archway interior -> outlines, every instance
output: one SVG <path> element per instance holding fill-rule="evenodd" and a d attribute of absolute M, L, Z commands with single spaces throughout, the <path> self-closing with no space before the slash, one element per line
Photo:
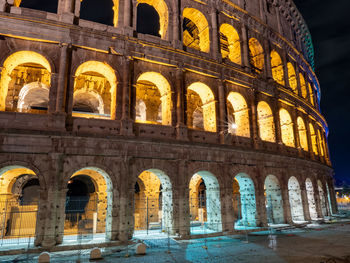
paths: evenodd
<path fill-rule="evenodd" d="M 134 201 L 135 199 L 134 222 L 135 236 L 143 235 L 145 234 L 150 235 L 161 232 L 173 233 L 173 208 L 172 185 L 168 176 L 162 171 L 155 169 L 151 169 L 145 171 L 140 174 L 135 185 L 135 194 Z"/>
<path fill-rule="evenodd" d="M 147 34 L 159 37 L 161 37 L 160 32 L 160 19 L 159 15 L 154 7 L 148 4 L 144 3 L 139 3 L 137 6 L 137 25 L 136 30 L 138 33 Z"/>
<path fill-rule="evenodd" d="M 325 193 L 323 189 L 323 185 L 321 181 L 319 179 L 317 182 L 319 196 L 322 213 L 323 218 L 324 217 L 328 216 L 327 205 L 326 200 Z"/>
<path fill-rule="evenodd" d="M 316 205 L 314 195 L 315 194 L 314 189 L 312 182 L 308 177 L 305 182 L 306 189 L 307 193 L 308 203 L 310 216 L 312 220 L 317 220 L 318 216 L 317 215 Z"/>
<path fill-rule="evenodd" d="M 301 117 L 298 117 L 297 122 L 299 136 L 301 149 L 302 148 L 304 151 L 308 151 L 308 142 L 307 133 L 304 121 L 303 120 Z"/>
<path fill-rule="evenodd" d="M 104 63 L 96 61 L 88 61 L 79 66 L 75 74 L 73 105 L 73 117 L 94 118 L 109 119 L 115 117 L 116 101 L 116 96 L 115 98 L 117 81 L 114 71 L 110 66 Z"/>
<path fill-rule="evenodd" d="M 234 195 L 233 203 L 234 211 L 237 211 L 236 219 L 235 228 L 238 229 L 242 227 L 256 227 L 256 207 L 255 190 L 254 183 L 248 174 L 241 173 L 236 175 L 233 182 L 233 187 Z"/>
<path fill-rule="evenodd" d="M 266 207 L 268 223 L 271 224 L 282 224 L 285 222 L 284 217 L 283 203 L 281 190 L 279 182 L 276 176 L 272 175 L 268 175 L 265 180 L 264 189 L 265 189 Z"/>
<path fill-rule="evenodd" d="M 81 2 L 80 13 L 80 18 L 86 20 L 103 24 L 113 26 L 117 22 L 115 18 L 115 11 L 118 11 L 118 6 L 117 6 L 113 3 L 119 1 L 107 0 L 82 0 Z M 98 12 L 94 12 L 91 10 L 99 10 Z"/>
<path fill-rule="evenodd" d="M 191 234 L 200 234 L 214 232 L 218 232 L 222 231 L 221 210 L 220 193 L 220 189 L 218 181 L 216 177 L 211 173 L 207 171 L 200 171 L 193 175 L 190 181 L 189 188 L 189 200 L 190 212 L 191 230 Z"/>
<path fill-rule="evenodd" d="M 301 73 L 299 73 L 300 86 L 301 92 L 302 97 L 305 98 L 307 97 L 307 88 L 305 79 L 303 74 Z"/>
<path fill-rule="evenodd" d="M 280 117 L 280 124 L 281 130 L 282 142 L 287 146 L 291 147 L 295 147 L 294 133 L 293 124 L 291 117 L 287 110 L 283 109 L 281 109 L 279 113 Z"/>
<path fill-rule="evenodd" d="M 39 86 L 44 86 L 50 87 L 51 79 L 51 68 L 49 63 L 46 58 L 36 52 L 28 51 L 19 51 L 9 56 L 5 61 L 1 72 L 0 85 L 0 111 L 17 111 L 18 107 L 18 100 L 21 89 L 28 84 L 37 82 Z M 30 108 L 29 112 L 34 113 L 45 113 L 47 110 L 47 103 L 44 108 L 39 104 L 42 108 L 35 108 L 37 101 L 27 102 L 29 104 Z M 48 102 L 48 97 L 43 100 Z"/>
<path fill-rule="evenodd" d="M 266 102 L 262 101 L 258 103 L 257 112 L 258 110 L 258 119 L 259 131 L 260 139 L 264 141 L 272 142 L 276 142 L 275 129 L 274 118 L 270 107 Z"/>
<path fill-rule="evenodd" d="M 185 8 L 183 12 L 183 42 L 185 46 L 204 52 L 208 53 L 210 50 L 209 26 L 205 16 L 199 11 L 193 8 Z"/>
<path fill-rule="evenodd" d="M 59 0 L 49 0 L 51 1 L 43 0 L 19 0 L 15 1 L 14 0 L 15 6 L 17 6 L 38 10 L 53 13 L 57 13 L 58 1 Z"/>
<path fill-rule="evenodd" d="M 68 182 L 65 207 L 65 216 L 64 235 L 89 234 L 105 233 L 106 239 L 109 239 L 111 235 L 111 228 L 112 216 L 111 212 L 112 204 L 112 182 L 106 172 L 98 168 L 92 167 L 86 167 L 73 174 Z"/>
<path fill-rule="evenodd" d="M 230 92 L 227 98 L 227 104 L 228 132 L 235 135 L 245 137 L 250 137 L 249 111 L 245 100 L 242 95 L 236 92 Z"/>
<path fill-rule="evenodd" d="M 275 81 L 280 84 L 284 86 L 285 84 L 284 76 L 284 72 L 282 60 L 280 56 L 277 52 L 273 50 L 271 53 L 271 66 L 272 76 Z"/>
<path fill-rule="evenodd" d="M 241 64 L 241 47 L 240 38 L 238 34 L 238 33 L 234 27 L 228 24 L 222 24 L 220 27 L 220 43 L 221 53 L 223 58 L 227 58 L 232 62 L 237 64 Z"/>
<path fill-rule="evenodd" d="M 289 179 L 288 184 L 288 189 L 291 214 L 293 222 L 304 221 L 304 216 L 302 200 L 301 195 L 301 191 L 299 183 L 297 179 L 293 176 Z"/>
<path fill-rule="evenodd" d="M 36 223 L 39 199 L 40 184 L 37 176 L 33 171 L 27 168 L 19 166 L 9 166 L 11 167 L 6 167 L 0 170 L 0 234 L 3 238 L 34 237 L 36 230 Z"/>
<path fill-rule="evenodd" d="M 294 93 L 298 94 L 298 85 L 296 73 L 293 64 L 290 62 L 288 62 L 287 65 L 288 74 L 288 78 L 289 84 Z"/>
<path fill-rule="evenodd" d="M 168 7 L 164 0 L 137 0 L 138 4 L 137 8 L 137 32 L 159 36 L 163 39 L 166 39 L 168 34 L 169 14 Z"/>
<path fill-rule="evenodd" d="M 138 79 L 136 85 L 136 99 L 135 110 L 136 114 L 135 119 L 137 122 L 154 124 L 171 125 L 171 111 L 172 107 L 171 92 L 170 84 L 168 82 L 160 73 L 154 72 L 146 72 L 141 75 Z"/>
<path fill-rule="evenodd" d="M 313 85 L 309 82 L 308 81 L 309 96 L 310 96 L 309 98 L 312 105 L 315 106 L 314 95 Z"/>
<path fill-rule="evenodd" d="M 190 128 L 203 130 L 212 132 L 216 132 L 216 104 L 215 99 L 213 93 L 210 88 L 206 85 L 200 82 L 195 82 L 188 87 L 187 92 L 187 124 Z"/>
<path fill-rule="evenodd" d="M 261 73 L 264 67 L 264 51 L 261 45 L 257 39 L 253 38 L 252 37 L 249 41 L 249 53 L 250 63 L 253 69 L 256 73 Z"/>
<path fill-rule="evenodd" d="M 314 127 L 312 123 L 309 123 L 310 134 L 312 147 L 313 152 L 315 155 L 319 155 L 317 141 L 317 135 L 316 135 Z"/>

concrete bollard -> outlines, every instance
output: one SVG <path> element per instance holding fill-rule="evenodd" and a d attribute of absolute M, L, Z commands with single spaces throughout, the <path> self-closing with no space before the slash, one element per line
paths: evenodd
<path fill-rule="evenodd" d="M 140 243 L 136 245 L 136 254 L 139 255 L 145 255 L 146 253 L 146 245 L 142 243 Z"/>
<path fill-rule="evenodd" d="M 102 259 L 102 256 L 100 248 L 93 248 L 90 253 L 90 260 L 97 260 Z"/>
<path fill-rule="evenodd" d="M 39 263 L 50 263 L 50 254 L 47 252 L 43 252 L 39 255 L 38 262 Z"/>

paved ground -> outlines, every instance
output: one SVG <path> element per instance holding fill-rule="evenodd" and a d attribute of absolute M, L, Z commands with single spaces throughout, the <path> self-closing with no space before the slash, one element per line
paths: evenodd
<path fill-rule="evenodd" d="M 144 263 L 150 262 L 159 263 L 166 263 L 175 262 L 179 263 L 194 262 L 242 262 L 263 263 L 286 262 L 325 263 L 346 262 L 350 263 L 350 222 L 343 223 L 316 225 L 309 229 L 297 229 L 277 232 L 272 235 L 268 232 L 253 233 L 248 236 L 229 236 L 201 239 L 197 239 L 186 241 L 175 241 L 171 239 L 147 240 L 145 242 L 148 246 L 147 255 L 143 256 L 138 256 L 134 254 L 134 250 L 131 245 L 128 250 L 124 247 L 103 249 L 103 255 L 104 259 L 97 261 L 103 263 L 107 262 Z M 52 262 L 76 262 L 80 257 L 80 262 L 92 262 L 88 260 L 89 251 L 70 251 L 52 254 Z M 0 262 L 37 262 L 38 255 L 18 255 L 20 256 L 0 257 Z M 125 257 L 128 252 L 130 257 Z"/>

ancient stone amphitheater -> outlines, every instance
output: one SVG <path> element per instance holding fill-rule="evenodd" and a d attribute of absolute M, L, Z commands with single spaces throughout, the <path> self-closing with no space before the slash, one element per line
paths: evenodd
<path fill-rule="evenodd" d="M 313 48 L 308 28 L 292 0 L 82 0 L 58 0 L 48 11 L 47 0 L 33 6 L 27 0 L 0 0 L 0 151 L 0 222 L 1 244 L 11 245 L 14 239 L 47 247 L 78 239 L 83 235 L 99 242 L 121 241 L 146 235 L 176 235 L 182 238 L 200 234 L 218 234 L 283 224 L 296 224 L 329 216 L 337 212 L 333 183 L 333 174 L 327 144 L 328 126 L 320 111 L 320 87 L 313 68 Z"/>

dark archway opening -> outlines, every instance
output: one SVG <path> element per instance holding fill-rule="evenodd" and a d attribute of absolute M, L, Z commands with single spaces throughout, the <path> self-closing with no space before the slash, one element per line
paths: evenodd
<path fill-rule="evenodd" d="M 58 1 L 59 0 L 49 0 L 51 1 L 45 0 L 22 0 L 20 6 L 21 7 L 33 9 L 48 12 L 53 13 L 57 13 Z"/>
<path fill-rule="evenodd" d="M 153 35 L 159 37 L 161 37 L 159 32 L 160 30 L 160 18 L 158 13 L 155 8 L 150 5 L 142 3 L 140 3 L 137 7 L 137 32 L 139 33 Z"/>
<path fill-rule="evenodd" d="M 114 14 L 113 8 L 114 6 L 113 0 L 83 0 L 81 4 L 80 14 L 80 18 L 86 20 L 103 24 L 113 26 Z"/>
<path fill-rule="evenodd" d="M 20 198 L 20 204 L 23 205 L 37 204 L 37 203 L 39 200 L 39 193 L 40 187 L 39 180 L 37 179 L 31 179 L 23 186 L 22 191 Z"/>

